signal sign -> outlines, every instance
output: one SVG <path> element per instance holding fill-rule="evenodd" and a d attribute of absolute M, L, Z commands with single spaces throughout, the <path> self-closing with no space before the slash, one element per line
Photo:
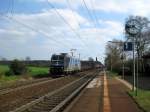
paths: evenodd
<path fill-rule="evenodd" d="M 125 42 L 124 45 L 124 51 L 132 51 L 133 50 L 133 46 L 132 42 Z"/>

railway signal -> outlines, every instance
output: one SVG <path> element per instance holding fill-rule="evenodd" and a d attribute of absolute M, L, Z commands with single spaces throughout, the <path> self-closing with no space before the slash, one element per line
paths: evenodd
<path fill-rule="evenodd" d="M 132 51 L 133 49 L 133 43 L 131 42 L 124 42 L 123 50 L 126 51 Z"/>

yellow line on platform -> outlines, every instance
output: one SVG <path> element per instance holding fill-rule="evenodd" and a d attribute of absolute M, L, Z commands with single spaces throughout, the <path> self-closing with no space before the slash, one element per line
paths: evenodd
<path fill-rule="evenodd" d="M 110 100 L 109 97 L 108 88 L 108 84 L 105 70 L 104 73 L 104 90 L 103 103 L 103 112 L 111 112 Z"/>

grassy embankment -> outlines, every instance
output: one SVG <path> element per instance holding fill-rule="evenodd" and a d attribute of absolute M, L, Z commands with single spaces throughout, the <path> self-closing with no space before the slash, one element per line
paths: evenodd
<path fill-rule="evenodd" d="M 5 76 L 5 72 L 9 70 L 9 67 L 6 65 L 0 65 L 0 84 L 9 82 L 12 83 L 10 82 L 14 82 L 18 80 L 19 80 L 24 77 L 32 78 L 33 77 L 43 77 L 48 75 L 49 68 L 47 67 L 28 67 L 28 71 L 29 70 L 27 74 L 23 75 L 21 75 L 15 76 L 17 75 L 9 76 Z"/>
<path fill-rule="evenodd" d="M 144 111 L 149 112 L 150 112 L 150 91 L 148 90 L 138 90 L 137 96 L 135 96 L 135 93 L 133 91 L 129 92 L 129 93 L 138 104 L 140 107 L 144 109 Z"/>

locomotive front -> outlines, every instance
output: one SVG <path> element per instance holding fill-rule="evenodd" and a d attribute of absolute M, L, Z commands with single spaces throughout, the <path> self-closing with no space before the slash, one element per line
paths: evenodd
<path fill-rule="evenodd" d="M 53 76 L 53 74 L 58 75 L 62 74 L 64 70 L 64 55 L 58 55 L 54 54 L 53 56 L 52 54 L 51 61 L 50 68 L 50 72 Z"/>

